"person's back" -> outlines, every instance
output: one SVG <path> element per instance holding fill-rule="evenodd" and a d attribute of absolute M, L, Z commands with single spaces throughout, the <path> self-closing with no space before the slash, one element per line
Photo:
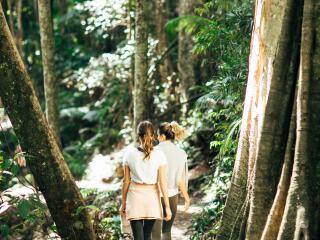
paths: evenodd
<path fill-rule="evenodd" d="M 130 174 L 132 182 L 143 184 L 156 184 L 158 175 L 158 168 L 162 165 L 166 163 L 165 156 L 163 152 L 156 148 L 151 150 L 149 159 L 145 161 L 143 151 L 136 147 L 129 146 L 126 150 L 124 157 L 124 165 L 128 165 L 130 170 Z"/>
<path fill-rule="evenodd" d="M 175 122 L 168 123 L 166 122 L 160 125 L 158 131 L 158 139 L 160 142 L 157 148 L 163 152 L 167 160 L 166 175 L 168 189 L 168 193 L 170 208 L 172 216 L 170 221 L 164 222 L 157 220 L 153 229 L 152 236 L 152 240 L 171 240 L 171 231 L 174 221 L 177 210 L 177 208 L 179 197 L 179 189 L 185 200 L 185 210 L 187 210 L 190 204 L 190 199 L 187 190 L 187 155 L 184 150 L 180 149 L 175 143 L 176 140 L 181 140 L 184 135 L 184 129 Z M 164 207 L 164 213 L 166 210 Z M 164 201 L 162 204 L 164 205 Z"/>
<path fill-rule="evenodd" d="M 182 177 L 184 178 L 187 183 L 187 155 L 185 151 L 180 148 L 175 144 L 171 141 L 166 141 L 160 142 L 158 146 L 156 148 L 160 150 L 165 154 L 167 161 L 167 177 L 168 197 L 176 196 L 179 192 L 179 184 Z"/>
<path fill-rule="evenodd" d="M 139 138 L 140 146 L 135 148 L 130 147 L 126 150 L 123 158 L 124 174 L 122 189 L 122 204 L 120 210 L 121 219 L 130 221 L 131 228 L 134 240 L 151 240 L 151 232 L 156 219 L 161 219 L 170 220 L 172 215 L 170 209 L 169 200 L 167 196 L 167 190 L 165 174 L 165 169 L 166 161 L 164 153 L 159 150 L 153 148 L 153 140 L 154 132 L 152 122 L 144 121 L 138 124 L 137 135 Z M 164 217 L 160 199 L 159 188 L 163 196 L 166 211 Z"/>

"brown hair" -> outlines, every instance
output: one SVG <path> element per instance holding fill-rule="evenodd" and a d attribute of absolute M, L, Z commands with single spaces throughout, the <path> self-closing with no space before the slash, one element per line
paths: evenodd
<path fill-rule="evenodd" d="M 141 149 L 144 153 L 145 155 L 144 159 L 149 159 L 151 154 L 151 152 L 153 149 L 153 148 L 154 128 L 151 122 L 147 121 L 144 121 L 140 122 L 137 128 L 137 134 L 141 143 Z"/>
<path fill-rule="evenodd" d="M 173 121 L 171 123 L 165 122 L 159 125 L 159 134 L 162 135 L 162 134 L 165 135 L 166 139 L 169 140 L 173 141 L 174 140 L 180 140 L 184 138 L 185 136 L 185 129 L 178 124 L 177 122 Z"/>

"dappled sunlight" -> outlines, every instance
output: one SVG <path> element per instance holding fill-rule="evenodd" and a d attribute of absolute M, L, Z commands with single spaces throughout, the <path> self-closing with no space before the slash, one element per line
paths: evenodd
<path fill-rule="evenodd" d="M 155 204 L 151 204 L 145 193 L 139 199 L 148 200 L 143 204 L 131 202 L 135 210 L 139 210 L 139 204 L 148 211 L 156 209 L 156 218 L 162 217 L 159 190 L 165 199 L 166 183 L 171 205 L 179 201 L 176 218 L 172 230 L 172 239 L 177 240 L 215 239 L 227 196 L 235 160 L 238 144 L 241 123 L 249 121 L 257 116 L 256 106 L 252 107 L 243 104 L 245 87 L 247 86 L 246 102 L 257 102 L 258 77 L 262 68 L 250 68 L 248 85 L 248 61 L 253 5 L 251 0 L 229 2 L 185 0 L 181 1 L 159 0 L 79 0 L 44 1 L 2 0 L 0 6 L 0 76 L 0 239 L 73 239 L 122 240 L 127 239 L 121 228 L 119 209 L 130 218 L 130 201 L 122 191 L 136 180 L 134 172 L 136 166 L 140 176 L 152 174 L 152 182 L 147 178 L 136 182 L 154 184 L 152 197 Z M 261 28 L 256 25 L 256 33 L 252 36 L 250 63 L 258 61 L 261 54 L 259 32 Z M 141 145 L 136 159 L 131 156 L 132 164 L 129 174 L 123 167 L 124 152 L 137 145 L 136 139 Z M 169 140 L 176 145 L 176 151 L 165 161 L 166 150 L 155 146 L 163 140 Z M 153 151 L 160 158 L 149 164 L 146 159 L 139 163 L 142 150 L 146 154 Z M 137 132 L 137 125 L 147 119 L 149 130 L 145 133 Z M 264 1 L 259 0 L 256 14 L 260 14 Z M 166 134 L 159 134 L 160 126 L 166 126 Z M 184 197 L 187 205 L 191 202 L 190 208 L 184 212 Z M 253 109 L 253 114 L 241 117 L 243 111 L 248 113 Z M 180 138 L 184 129 L 188 129 L 186 136 Z M 145 217 L 145 213 L 139 213 L 139 218 Z M 173 195 L 180 193 L 179 199 Z"/>
<path fill-rule="evenodd" d="M 89 163 L 84 176 L 82 180 L 77 182 L 77 184 L 80 188 L 91 189 L 91 188 L 96 189 L 100 191 L 111 190 L 119 190 L 120 188 L 121 182 L 117 175 L 117 168 L 122 172 L 122 151 L 109 155 L 96 154 Z"/>

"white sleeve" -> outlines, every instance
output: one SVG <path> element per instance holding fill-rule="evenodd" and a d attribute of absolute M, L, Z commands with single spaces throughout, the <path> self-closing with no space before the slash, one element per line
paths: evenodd
<path fill-rule="evenodd" d="M 122 164 L 123 162 L 123 166 L 127 166 L 130 164 L 128 163 L 129 161 L 130 154 L 128 150 L 124 152 L 123 159 Z"/>

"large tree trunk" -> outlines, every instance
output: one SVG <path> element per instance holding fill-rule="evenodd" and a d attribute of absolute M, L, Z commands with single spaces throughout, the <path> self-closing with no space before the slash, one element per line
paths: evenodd
<path fill-rule="evenodd" d="M 38 3 L 39 15 L 40 33 L 41 39 L 42 61 L 43 65 L 44 87 L 46 107 L 46 116 L 49 124 L 52 129 L 59 144 L 60 145 L 59 117 L 58 100 L 58 85 L 57 80 L 55 75 L 54 56 L 54 47 L 53 24 L 51 10 L 51 0 L 39 0 Z"/>
<path fill-rule="evenodd" d="M 148 24 L 147 20 L 148 12 L 148 1 L 144 0 L 136 0 L 136 9 L 135 32 L 135 57 L 134 88 L 133 96 L 134 102 L 134 116 L 133 127 L 134 133 L 139 122 L 148 118 L 149 116 L 149 111 L 150 107 L 148 89 L 149 85 L 148 80 L 148 59 L 147 55 L 148 51 Z"/>
<path fill-rule="evenodd" d="M 85 206 L 83 199 L 64 160 L 61 152 L 43 114 L 39 103 L 34 91 L 31 80 L 27 73 L 22 60 L 14 44 L 13 38 L 10 34 L 1 5 L 0 6 L 0 74 L 1 78 L 0 85 L 0 96 L 12 123 L 16 134 L 21 144 L 22 148 L 26 151 L 27 161 L 27 165 L 30 169 L 46 201 L 52 217 L 56 224 L 60 236 L 64 239 L 95 239 L 95 237 L 90 218 L 86 210 L 81 211 L 77 214 L 77 210 Z"/>
<path fill-rule="evenodd" d="M 318 187 L 319 182 L 317 170 L 320 158 L 319 154 L 315 150 L 315 141 L 319 144 L 320 133 L 319 126 L 314 131 L 311 123 L 318 125 L 320 112 L 315 103 L 319 104 L 320 77 L 319 72 L 320 65 L 319 56 L 319 38 L 320 24 L 313 24 L 314 17 L 319 23 L 319 1 L 315 6 L 312 0 L 299 1 L 289 0 L 273 0 L 269 1 L 257 1 L 250 53 L 248 82 L 242 127 L 242 131 L 232 181 L 223 215 L 219 234 L 217 239 L 246 239 L 250 240 L 271 239 L 314 239 L 318 238 L 319 200 Z M 293 107 L 295 101 L 298 107 Z M 314 110 L 310 111 L 312 105 Z"/>

